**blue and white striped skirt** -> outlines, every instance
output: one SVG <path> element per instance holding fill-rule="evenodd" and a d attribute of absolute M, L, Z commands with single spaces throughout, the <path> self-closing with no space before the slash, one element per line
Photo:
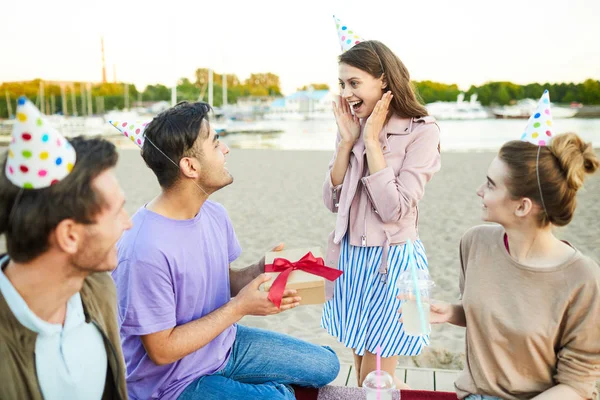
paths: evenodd
<path fill-rule="evenodd" d="M 401 355 L 412 356 L 420 354 L 423 347 L 429 345 L 429 336 L 410 336 L 404 332 L 403 325 L 398 319 L 402 316 L 397 313 L 401 302 L 396 298 L 398 291 L 396 285 L 399 275 L 409 267 L 405 245 L 390 246 L 388 255 L 389 263 L 387 283 L 383 283 L 378 271 L 383 247 L 361 247 L 350 245 L 346 235 L 342 242 L 338 268 L 344 272 L 335 282 L 334 298 L 325 303 L 320 325 L 347 347 L 353 349 L 357 355 L 363 356 L 366 350 L 375 355 L 377 346 L 381 345 L 382 357 Z M 420 240 L 414 241 L 415 258 L 419 269 L 429 269 L 424 247 Z"/>

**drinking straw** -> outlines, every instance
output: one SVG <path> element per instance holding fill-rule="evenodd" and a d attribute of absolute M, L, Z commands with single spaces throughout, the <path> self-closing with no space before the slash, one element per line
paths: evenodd
<path fill-rule="evenodd" d="M 409 263 L 410 265 L 412 278 L 415 291 L 417 310 L 418 308 L 419 317 L 421 324 L 422 334 L 427 334 L 427 330 L 426 321 L 423 309 L 423 306 L 420 293 L 417 275 L 417 269 L 416 262 L 414 254 L 414 247 L 412 242 L 409 238 L 406 243 Z"/>
<path fill-rule="evenodd" d="M 376 359 L 377 379 L 377 387 L 378 385 L 377 392 L 377 400 L 381 400 L 381 372 L 380 374 L 381 368 L 381 347 L 379 344 L 376 349 Z"/>

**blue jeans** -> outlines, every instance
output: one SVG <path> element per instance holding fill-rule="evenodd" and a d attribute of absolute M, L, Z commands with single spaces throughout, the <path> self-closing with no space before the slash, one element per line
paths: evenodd
<path fill-rule="evenodd" d="M 468 396 L 463 400 L 502 400 L 502 399 L 498 397 L 485 395 L 472 394 Z"/>
<path fill-rule="evenodd" d="M 208 400 L 291 399 L 296 399 L 291 385 L 310 387 L 321 387 L 333 381 L 339 373 L 340 365 L 335 353 L 330 347 L 320 347 L 289 336 L 269 331 L 238 325 L 236 338 L 231 350 L 230 358 L 225 368 L 212 375 L 203 376 L 190 384 L 179 397 L 179 400 L 197 399 Z"/>

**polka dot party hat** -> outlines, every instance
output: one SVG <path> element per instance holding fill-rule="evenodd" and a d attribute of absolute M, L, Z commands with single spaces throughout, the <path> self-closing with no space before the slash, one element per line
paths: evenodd
<path fill-rule="evenodd" d="M 76 161 L 76 154 L 74 149 L 66 139 L 44 119 L 41 113 L 32 102 L 23 96 L 18 99 L 17 112 L 17 117 L 12 129 L 12 140 L 8 149 L 8 157 L 5 170 L 6 177 L 15 185 L 25 189 L 39 189 L 48 187 L 65 178 L 71 171 Z"/>
<path fill-rule="evenodd" d="M 141 148 L 142 148 L 144 141 L 144 132 L 146 127 L 151 121 L 109 121 L 112 125 L 120 131 L 124 136 L 129 138 L 133 142 Z"/>
<path fill-rule="evenodd" d="M 533 115 L 530 116 L 525 130 L 520 139 L 540 146 L 544 146 L 549 143 L 550 140 L 553 135 L 552 118 L 550 107 L 549 90 L 545 90 L 539 102 L 536 110 Z"/>
<path fill-rule="evenodd" d="M 348 26 L 342 23 L 339 18 L 334 15 L 333 17 L 335 22 L 338 35 L 340 42 L 342 53 L 348 50 L 357 44 L 365 40 L 357 35 L 354 31 L 349 29 Z"/>

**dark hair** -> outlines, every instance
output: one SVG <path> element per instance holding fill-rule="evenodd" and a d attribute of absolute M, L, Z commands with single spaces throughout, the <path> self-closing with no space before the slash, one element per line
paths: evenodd
<path fill-rule="evenodd" d="M 106 170 L 115 166 L 118 159 L 116 148 L 112 143 L 99 138 L 89 139 L 78 137 L 69 140 L 76 153 L 76 162 L 70 174 L 58 183 L 44 189 L 22 189 L 14 185 L 6 178 L 5 173 L 0 173 L 0 235 L 5 233 L 9 257 L 18 262 L 29 262 L 49 249 L 48 237 L 60 222 L 66 219 L 72 219 L 79 223 L 86 224 L 94 224 L 96 216 L 106 204 L 104 199 L 92 188 L 92 180 Z M 5 170 L 7 160 L 5 155 L 2 165 Z"/>
<path fill-rule="evenodd" d="M 199 156 L 200 149 L 194 149 L 193 146 L 197 139 L 204 120 L 208 121 L 208 116 L 211 108 L 208 104 L 201 102 L 190 103 L 183 101 L 159 114 L 148 124 L 144 133 L 146 139 L 142 149 L 142 156 L 147 165 L 155 174 L 161 187 L 167 189 L 173 186 L 179 178 L 179 161 L 185 156 Z"/>
<path fill-rule="evenodd" d="M 505 183 L 512 197 L 516 199 L 525 197 L 529 198 L 538 204 L 542 210 L 539 214 L 538 221 L 540 226 L 546 226 L 551 223 L 557 226 L 565 226 L 572 220 L 576 206 L 576 192 L 583 184 L 585 174 L 593 174 L 600 166 L 600 161 L 594 152 L 591 143 L 585 143 L 576 133 L 568 133 L 555 136 L 547 146 L 541 146 L 538 163 L 540 184 L 538 185 L 536 166 L 538 151 L 538 146 L 532 143 L 516 140 L 504 144 L 500 150 L 499 157 L 507 166 L 509 171 L 508 179 Z M 540 185 L 543 198 L 543 205 L 540 196 Z M 547 213 L 543 211 L 544 205 Z"/>
<path fill-rule="evenodd" d="M 424 105 L 420 102 L 410 79 L 410 75 L 407 68 L 402 62 L 387 46 L 380 42 L 372 40 L 361 42 L 339 56 L 339 62 L 347 64 L 367 72 L 375 78 L 379 78 L 384 74 L 384 79 L 387 84 L 386 90 L 391 91 L 394 96 L 390 104 L 390 108 L 387 118 L 388 119 L 394 114 L 406 118 L 427 116 L 428 112 Z"/>

